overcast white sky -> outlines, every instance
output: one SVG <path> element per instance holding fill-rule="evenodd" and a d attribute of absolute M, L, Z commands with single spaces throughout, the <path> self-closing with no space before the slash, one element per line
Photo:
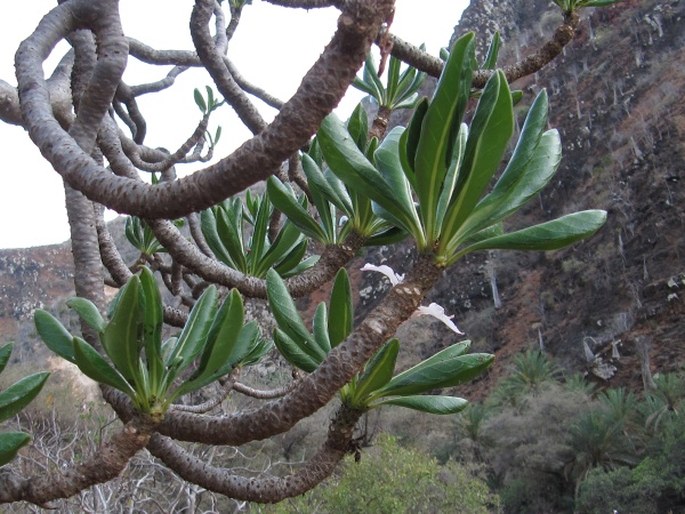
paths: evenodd
<path fill-rule="evenodd" d="M 256 0 L 244 9 L 240 26 L 231 44 L 229 55 L 247 79 L 285 100 L 294 92 L 302 76 L 318 56 L 335 28 L 338 10 L 330 9 L 305 11 L 280 8 Z M 69 238 L 61 179 L 43 159 L 22 128 L 0 124 L 0 249 L 59 243 Z M 208 78 L 199 72 L 182 74 L 175 87 L 165 93 L 143 97 L 139 102 L 149 124 L 146 144 L 174 149 L 188 137 L 198 120 L 199 112 L 192 99 L 192 89 L 209 83 Z M 193 2 L 176 0 L 120 0 L 125 33 L 158 48 L 192 48 L 187 22 Z M 428 51 L 436 56 L 440 47 L 447 45 L 454 27 L 469 0 L 397 0 L 392 32 L 415 44 L 426 43 Z M 3 0 L 3 8 L 12 12 L 13 16 L 0 16 L 0 78 L 14 85 L 13 55 L 19 42 L 33 30 L 42 15 L 55 4 L 55 0 Z M 224 127 L 217 153 L 223 157 L 250 135 L 244 128 L 233 120 L 229 108 L 223 107 L 212 117 L 214 128 L 218 122 Z M 130 85 L 161 78 L 167 71 L 142 65 L 131 58 L 125 77 Z M 359 95 L 340 105 L 345 114 L 357 103 Z M 262 114 L 269 119 L 273 111 L 265 107 Z"/>

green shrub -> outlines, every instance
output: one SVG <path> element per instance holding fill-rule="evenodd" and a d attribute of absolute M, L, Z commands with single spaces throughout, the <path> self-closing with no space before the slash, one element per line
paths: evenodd
<path fill-rule="evenodd" d="M 346 461 L 340 474 L 320 487 L 302 496 L 271 507 L 265 507 L 260 512 L 284 514 L 307 512 L 349 514 L 364 512 L 370 514 L 427 513 L 444 512 L 470 514 L 499 512 L 499 499 L 489 489 L 486 483 L 466 467 L 453 462 L 443 466 L 438 465 L 436 460 L 417 450 L 401 447 L 393 437 L 380 436 L 377 447 L 364 454 L 359 462 Z"/>

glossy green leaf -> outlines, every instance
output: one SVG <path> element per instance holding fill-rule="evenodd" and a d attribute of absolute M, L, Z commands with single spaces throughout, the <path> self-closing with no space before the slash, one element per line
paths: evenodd
<path fill-rule="evenodd" d="M 437 232 L 435 224 L 438 199 L 451 156 L 451 150 L 458 132 L 470 94 L 473 58 L 475 50 L 473 33 L 468 33 L 457 40 L 453 46 L 423 121 L 415 159 L 416 190 L 424 227 L 429 240 L 433 239 Z"/>
<path fill-rule="evenodd" d="M 109 385 L 119 390 L 133 398 L 136 394 L 132 387 L 122 374 L 115 369 L 93 348 L 85 341 L 77 337 L 73 338 L 73 345 L 76 364 L 85 375 L 97 382 Z M 139 369 L 136 369 L 136 375 L 139 375 Z"/>
<path fill-rule="evenodd" d="M 32 401 L 40 391 L 49 375 L 49 372 L 38 372 L 30 375 L 21 379 L 10 386 L 6 389 L 0 392 L 0 421 L 4 421 L 18 413 Z"/>
<path fill-rule="evenodd" d="M 492 39 L 484 62 L 482 66 L 483 69 L 489 69 L 491 70 L 496 68 L 499 53 L 501 46 L 501 39 L 499 31 L 496 31 Z"/>
<path fill-rule="evenodd" d="M 386 90 L 387 92 L 386 107 L 394 107 L 395 101 L 398 95 L 398 90 L 401 62 L 399 59 L 391 55 L 388 60 L 387 81 L 387 85 Z"/>
<path fill-rule="evenodd" d="M 188 319 L 177 339 L 175 346 L 171 352 L 167 364 L 168 365 L 179 359 L 178 371 L 182 370 L 190 364 L 202 351 L 207 341 L 207 337 L 214 321 L 217 309 L 216 294 L 216 286 L 209 285 L 195 303 L 189 314 Z"/>
<path fill-rule="evenodd" d="M 304 243 L 306 248 L 306 243 L 303 239 L 302 234 L 291 221 L 286 221 L 281 228 L 271 246 L 254 268 L 254 272 L 255 276 L 264 277 L 268 269 L 278 264 L 279 265 L 285 261 L 296 247 Z"/>
<path fill-rule="evenodd" d="M 397 126 L 388 133 L 374 154 L 374 160 L 385 182 L 392 192 L 394 198 L 406 216 L 405 229 L 409 229 L 410 233 L 416 238 L 420 245 L 424 245 L 423 233 L 417 211 L 415 206 L 410 183 L 406 177 L 400 161 L 399 141 L 404 129 Z"/>
<path fill-rule="evenodd" d="M 373 392 L 387 384 L 392 377 L 395 368 L 397 356 L 399 351 L 399 341 L 393 338 L 382 347 L 370 360 L 365 367 L 364 371 L 357 379 L 354 388 L 354 399 L 358 407 L 365 407 L 367 397 Z"/>
<path fill-rule="evenodd" d="M 106 353 L 118 371 L 128 380 L 134 381 L 138 373 L 138 358 L 142 341 L 139 340 L 139 331 L 142 319 L 140 296 L 140 278 L 135 274 L 121 289 L 118 300 L 110 321 L 107 325 L 101 339 Z"/>
<path fill-rule="evenodd" d="M 260 336 L 257 323 L 253 320 L 245 325 L 241 331 L 238 342 L 236 345 L 235 358 L 235 364 L 241 366 L 245 366 L 253 364 L 259 361 L 265 355 L 270 352 L 273 346 L 273 342 Z"/>
<path fill-rule="evenodd" d="M 302 156 L 302 166 L 310 188 L 315 188 L 330 202 L 349 216 L 352 211 L 352 206 L 350 197 L 340 180 L 331 173 L 324 174 L 318 165 L 310 156 L 306 154 Z"/>
<path fill-rule="evenodd" d="M 485 249 L 541 250 L 551 250 L 558 249 L 590 236 L 596 232 L 606 222 L 606 212 L 601 210 L 588 210 L 574 213 L 537 225 L 520 230 L 484 240 L 468 247 L 462 254 Z"/>
<path fill-rule="evenodd" d="M 456 194 L 446 213 L 442 229 L 442 237 L 437 254 L 443 254 L 451 238 L 473 209 L 499 165 L 514 128 L 513 107 L 511 97 L 505 76 L 501 71 L 497 71 L 488 81 L 478 104 L 470 130 L 463 161 L 455 190 Z"/>
<path fill-rule="evenodd" d="M 497 188 L 485 197 L 476 207 L 471 215 L 457 233 L 457 237 L 461 234 L 469 236 L 474 233 L 505 218 L 523 206 L 546 185 L 554 175 L 561 159 L 561 143 L 557 132 L 553 130 L 545 133 L 530 160 L 526 164 L 525 173 L 521 174 L 517 183 L 509 185 L 505 188 Z"/>
<path fill-rule="evenodd" d="M 267 284 L 267 294 L 268 300 L 271 310 L 280 330 L 299 346 L 301 350 L 307 354 L 315 360 L 317 364 L 323 360 L 326 355 L 316 344 L 312 336 L 306 328 L 282 278 L 273 270 L 269 270 L 266 280 Z M 275 340 L 277 347 L 279 343 Z"/>
<path fill-rule="evenodd" d="M 285 278 L 296 275 L 310 268 L 318 261 L 319 257 L 318 255 L 313 255 L 304 259 L 307 247 L 307 239 L 303 239 L 273 268 L 281 277 Z"/>
<path fill-rule="evenodd" d="M 247 271 L 247 267 L 246 254 L 242 238 L 242 202 L 236 198 L 235 201 L 230 201 L 215 210 L 217 225 L 217 230 L 221 241 L 230 256 L 231 260 L 228 264 L 241 271 Z"/>
<path fill-rule="evenodd" d="M 321 360 L 314 358 L 299 345 L 292 340 L 285 332 L 276 327 L 273 334 L 273 340 L 277 348 L 283 357 L 290 363 L 298 368 L 308 372 L 314 371 L 318 366 Z"/>
<path fill-rule="evenodd" d="M 34 322 L 39 335 L 48 348 L 61 357 L 73 363 L 74 359 L 72 341 L 73 337 L 69 332 L 62 324 L 62 323 L 49 313 L 41 309 L 37 309 L 34 314 Z"/>
<path fill-rule="evenodd" d="M 375 93 L 371 95 L 378 103 L 380 105 L 385 105 L 386 101 L 386 93 L 385 88 L 380 80 L 372 55 L 369 53 L 366 58 L 363 70 L 363 80 L 366 84 L 374 89 Z"/>
<path fill-rule="evenodd" d="M 453 153 L 450 164 L 446 173 L 436 209 L 436 227 L 441 228 L 448 208 L 452 199 L 463 160 L 465 150 L 469 132 L 468 126 L 462 122 L 452 150 Z M 433 234 L 435 238 L 439 234 Z"/>
<path fill-rule="evenodd" d="M 268 229 L 272 211 L 271 203 L 269 199 L 268 195 L 264 195 L 254 221 L 254 224 L 249 246 L 250 250 L 248 254 L 248 259 L 251 265 L 250 268 L 253 273 L 255 265 L 261 260 L 268 247 Z"/>
<path fill-rule="evenodd" d="M 375 97 L 378 93 L 377 89 L 375 88 L 373 84 L 369 84 L 363 80 L 357 77 L 356 76 L 352 83 L 352 86 L 361 91 L 371 96 Z"/>
<path fill-rule="evenodd" d="M 224 245 L 218 233 L 216 215 L 213 209 L 208 209 L 200 213 L 201 226 L 201 230 L 208 245 L 216 257 L 222 262 L 234 268 L 236 267 L 234 262 Z"/>
<path fill-rule="evenodd" d="M 347 127 L 348 131 L 354 140 L 358 148 L 363 150 L 366 146 L 369 131 L 368 116 L 361 102 L 355 108 L 347 122 Z"/>
<path fill-rule="evenodd" d="M 84 298 L 74 297 L 67 301 L 67 305 L 74 310 L 85 323 L 99 333 L 103 333 L 106 325 L 106 322 L 95 305 L 90 301 Z"/>
<path fill-rule="evenodd" d="M 13 348 L 13 343 L 8 343 L 0 347 L 0 374 L 4 370 L 8 362 L 12 352 Z"/>
<path fill-rule="evenodd" d="M 412 395 L 398 397 L 384 398 L 374 403 L 372 407 L 377 407 L 381 405 L 392 405 L 399 406 L 431 414 L 442 415 L 454 414 L 460 412 L 468 405 L 468 401 L 464 399 L 456 397 L 437 395 Z"/>
<path fill-rule="evenodd" d="M 351 189 L 370 198 L 379 205 L 390 222 L 404 228 L 408 233 L 417 234 L 417 230 L 414 222 L 415 213 L 407 212 L 395 197 L 395 193 L 385 181 L 381 175 L 363 154 L 357 149 L 343 125 L 334 115 L 329 115 L 323 122 L 320 128 L 318 137 L 324 156 L 332 171 Z"/>
<path fill-rule="evenodd" d="M 158 286 L 153 274 L 147 267 L 142 267 L 140 274 L 141 291 L 143 302 L 143 344 L 145 351 L 145 356 L 149 373 L 149 377 L 153 388 L 157 388 L 161 381 L 164 370 L 164 365 L 161 353 L 161 341 L 163 325 L 163 305 Z"/>
<path fill-rule="evenodd" d="M 194 375 L 198 377 L 216 372 L 220 368 L 228 361 L 234 353 L 237 341 L 243 325 L 244 308 L 241 295 L 237 290 L 233 289 L 220 308 L 214 320 L 207 337 L 207 343 L 204 348 L 197 370 Z"/>
<path fill-rule="evenodd" d="M 30 442 L 31 438 L 28 434 L 21 432 L 8 432 L 0 434 L 0 466 L 2 466 L 14 459 L 21 448 Z"/>
<path fill-rule="evenodd" d="M 172 395 L 172 400 L 182 396 L 190 392 L 198 390 L 229 372 L 232 368 L 234 363 L 246 353 L 248 342 L 240 339 L 244 332 L 242 324 L 244 311 L 241 294 L 235 288 L 223 303 L 216 316 L 211 328 L 197 369 L 189 380 L 185 381 Z"/>
<path fill-rule="evenodd" d="M 206 113 L 207 109 L 207 106 L 205 101 L 199 89 L 195 88 L 194 91 L 194 100 L 196 104 L 202 113 Z"/>
<path fill-rule="evenodd" d="M 309 214 L 297 199 L 294 192 L 290 186 L 282 183 L 277 177 L 273 176 L 267 180 L 267 191 L 271 200 L 275 207 L 286 215 L 290 221 L 296 225 L 305 235 L 318 241 L 326 241 L 326 235 L 318 224 Z"/>
<path fill-rule="evenodd" d="M 341 268 L 336 275 L 330 298 L 330 313 L 328 321 L 328 333 L 330 338 L 330 342 L 332 347 L 336 346 L 346 339 L 353 329 L 354 311 L 351 288 L 348 275 L 345 269 Z"/>
<path fill-rule="evenodd" d="M 474 378 L 492 364 L 494 356 L 487 354 L 463 354 L 471 343 L 468 341 L 451 346 L 392 378 L 388 384 L 372 394 L 373 399 L 388 396 L 408 395 L 419 394 L 435 389 L 454 386 Z"/>
<path fill-rule="evenodd" d="M 312 329 L 314 340 L 318 347 L 322 349 L 323 352 L 327 354 L 331 348 L 331 343 L 328 332 L 328 316 L 326 304 L 322 302 L 317 307 L 312 322 Z"/>
<path fill-rule="evenodd" d="M 402 134 L 400 138 L 399 150 L 400 152 L 400 161 L 402 164 L 405 175 L 412 186 L 413 191 L 416 189 L 415 167 L 416 153 L 421 134 L 422 123 L 428 109 L 429 104 L 428 99 L 424 98 L 418 103 L 408 126 Z"/>

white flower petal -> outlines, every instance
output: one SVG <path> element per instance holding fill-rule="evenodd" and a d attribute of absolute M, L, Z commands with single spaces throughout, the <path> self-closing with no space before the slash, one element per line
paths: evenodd
<path fill-rule="evenodd" d="M 361 269 L 361 271 L 373 271 L 378 272 L 382 274 L 387 277 L 392 285 L 395 286 L 402 282 L 404 279 L 404 274 L 397 274 L 393 269 L 386 265 L 382 265 L 378 266 L 368 263 L 366 263 Z"/>
<path fill-rule="evenodd" d="M 434 317 L 446 325 L 452 331 L 460 335 L 464 334 L 456 325 L 452 320 L 454 315 L 449 316 L 445 314 L 444 308 L 436 303 L 432 302 L 429 306 L 419 306 L 414 315 L 416 316 L 427 315 Z"/>

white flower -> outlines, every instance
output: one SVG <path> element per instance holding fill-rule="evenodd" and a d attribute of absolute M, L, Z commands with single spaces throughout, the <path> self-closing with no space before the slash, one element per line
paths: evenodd
<path fill-rule="evenodd" d="M 400 284 L 404 279 L 404 274 L 399 274 L 395 273 L 393 269 L 386 265 L 382 265 L 378 266 L 368 263 L 366 263 L 361 269 L 361 271 L 375 271 L 385 275 L 393 286 Z"/>
<path fill-rule="evenodd" d="M 429 315 L 437 319 L 443 323 L 451 330 L 457 334 L 462 335 L 464 334 L 456 325 L 452 320 L 455 315 L 447 316 L 445 313 L 444 308 L 436 303 L 432 303 L 428 306 L 419 306 L 413 316 Z"/>

